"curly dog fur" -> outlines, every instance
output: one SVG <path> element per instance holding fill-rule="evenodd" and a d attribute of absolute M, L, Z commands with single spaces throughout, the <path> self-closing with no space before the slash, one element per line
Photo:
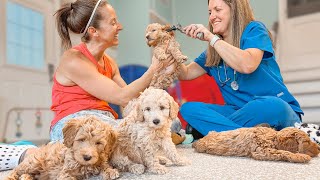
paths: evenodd
<path fill-rule="evenodd" d="M 164 89 L 170 86 L 177 77 L 181 70 L 181 64 L 187 60 L 187 56 L 183 55 L 181 51 L 180 52 L 180 47 L 179 43 L 175 40 L 173 32 L 165 31 L 171 27 L 167 25 L 161 25 L 157 23 L 154 23 L 147 26 L 146 31 L 146 40 L 148 45 L 154 47 L 153 56 L 161 62 L 167 59 L 170 54 L 175 60 L 173 64 L 168 67 L 164 69 L 160 68 L 160 69 L 154 76 L 151 82 L 150 87 Z"/>
<path fill-rule="evenodd" d="M 58 142 L 39 147 L 34 154 L 27 156 L 22 163 L 18 165 L 7 179 L 13 180 L 22 177 L 25 179 L 32 179 L 34 178 L 46 180 L 55 179 L 86 179 L 91 176 L 100 174 L 105 179 L 114 179 L 120 176 L 118 170 L 112 168 L 108 163 L 109 158 L 114 147 L 116 139 L 116 135 L 110 126 L 93 116 L 90 116 L 82 119 L 73 119 L 68 122 L 63 129 L 64 140 L 63 144 Z"/>
<path fill-rule="evenodd" d="M 197 152 L 206 153 L 215 155 L 232 156 L 246 156 L 258 160 L 286 161 L 298 163 L 305 163 L 310 161 L 312 157 L 318 156 L 319 152 L 319 146 L 315 143 L 311 141 L 307 134 L 302 131 L 295 128 L 286 128 L 280 131 L 276 131 L 272 128 L 260 127 L 256 127 L 252 128 L 241 128 L 236 130 L 217 133 L 213 131 L 203 138 L 192 144 Z"/>
<path fill-rule="evenodd" d="M 157 174 L 163 174 L 168 172 L 167 168 L 161 164 L 169 165 L 171 163 L 178 165 L 185 165 L 189 164 L 189 161 L 183 158 L 178 154 L 174 144 L 172 143 L 170 128 L 173 119 L 177 117 L 178 109 L 178 105 L 166 91 L 159 89 L 148 88 L 136 99 L 130 102 L 125 111 L 126 116 L 118 129 L 118 138 L 116 143 L 116 147 L 111 159 L 111 164 L 118 169 L 122 171 L 128 171 L 135 174 L 142 174 L 147 170 L 150 172 Z M 157 156 L 158 150 L 161 150 L 167 158 L 163 157 Z M 167 159 L 168 157 L 171 161 L 171 162 Z"/>

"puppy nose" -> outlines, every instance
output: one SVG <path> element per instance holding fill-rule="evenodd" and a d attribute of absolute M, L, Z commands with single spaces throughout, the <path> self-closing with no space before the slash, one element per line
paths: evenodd
<path fill-rule="evenodd" d="M 87 161 L 91 160 L 92 156 L 87 155 L 83 155 L 84 160 Z"/>
<path fill-rule="evenodd" d="M 151 37 L 148 35 L 147 34 L 146 39 L 149 39 Z"/>
<path fill-rule="evenodd" d="M 157 125 L 158 123 L 159 125 L 160 121 L 159 119 L 155 119 L 154 118 L 153 123 Z"/>

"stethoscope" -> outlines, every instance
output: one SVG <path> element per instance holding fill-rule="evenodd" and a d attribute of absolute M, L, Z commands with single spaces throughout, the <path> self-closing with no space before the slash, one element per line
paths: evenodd
<path fill-rule="evenodd" d="M 220 72 L 218 66 L 217 67 L 218 81 L 219 79 L 220 85 L 222 87 L 230 80 L 232 79 L 228 77 L 227 72 L 226 66 L 224 60 L 223 62 L 224 71 L 225 77 L 226 77 L 224 81 L 221 80 Z M 230 85 L 233 90 L 236 91 L 239 89 L 239 85 L 237 81 L 236 80 L 237 73 L 234 69 L 234 75 L 233 80 Z"/>

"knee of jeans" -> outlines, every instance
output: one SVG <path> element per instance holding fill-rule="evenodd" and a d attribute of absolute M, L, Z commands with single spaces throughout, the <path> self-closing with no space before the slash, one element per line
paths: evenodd
<path fill-rule="evenodd" d="M 57 125 L 51 129 L 50 134 L 50 141 L 61 141 L 59 142 L 63 141 L 63 138 L 62 127 L 61 125 Z"/>

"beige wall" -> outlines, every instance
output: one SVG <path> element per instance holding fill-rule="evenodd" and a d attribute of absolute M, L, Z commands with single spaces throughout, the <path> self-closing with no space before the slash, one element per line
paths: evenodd
<path fill-rule="evenodd" d="M 277 37 L 277 49 L 278 59 L 284 79 L 289 89 L 293 93 L 300 103 L 306 115 L 303 119 L 306 122 L 320 123 L 320 63 L 319 59 L 320 55 L 320 48 L 319 44 L 320 40 L 320 12 L 294 18 L 288 19 L 286 13 L 286 1 L 279 1 L 279 33 Z"/>
<path fill-rule="evenodd" d="M 53 21 L 53 10 L 60 6 L 57 1 L 49 0 L 13 0 L 11 1 L 33 9 L 44 14 L 45 18 L 45 34 L 46 38 L 45 43 L 45 66 L 42 70 L 37 70 L 6 64 L 6 36 L 5 38 L 6 31 L 6 1 L 0 1 L 0 9 L 2 16 L 0 16 L 0 25 L 2 33 L 0 33 L 0 95 L 0 141 L 2 141 L 4 131 L 6 124 L 6 117 L 9 110 L 16 107 L 29 108 L 37 108 L 42 107 L 49 108 L 51 103 L 51 82 L 49 82 L 49 77 L 47 67 L 47 63 L 56 63 L 56 61 L 60 55 L 60 49 Z M 49 111 L 43 111 L 42 113 L 43 127 L 40 132 L 35 132 L 35 125 L 36 119 L 35 114 L 35 110 L 23 111 L 21 115 L 22 123 L 23 139 L 33 140 L 48 139 L 49 122 L 52 120 L 52 113 Z M 5 136 L 10 141 L 17 140 L 15 136 L 16 131 L 15 120 L 17 116 L 16 112 L 10 113 L 7 132 Z"/>

